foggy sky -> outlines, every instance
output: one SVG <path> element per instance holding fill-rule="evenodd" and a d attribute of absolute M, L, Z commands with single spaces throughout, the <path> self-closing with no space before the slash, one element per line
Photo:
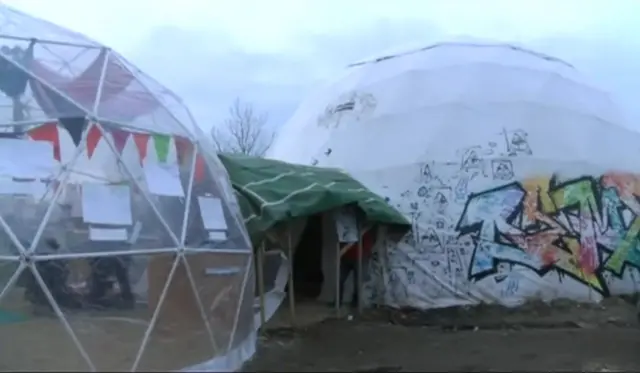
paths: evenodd
<path fill-rule="evenodd" d="M 52 1 L 34 0 L 6 0 L 9 5 L 83 33 L 114 48 L 183 98 L 203 128 L 207 130 L 224 119 L 228 107 L 236 97 L 255 103 L 256 107 L 269 112 L 271 125 L 276 127 L 289 117 L 301 99 L 320 82 L 333 76 L 351 62 L 389 48 L 404 45 L 426 45 L 462 35 L 516 42 L 566 60 L 591 77 L 597 84 L 612 94 L 627 116 L 629 125 L 640 130 L 640 112 L 635 97 L 640 85 L 640 37 L 640 2 L 631 0 L 603 1 L 547 1 L 543 0 L 445 1 L 426 0 L 382 2 L 323 0 L 296 1 L 290 0 L 224 2 L 205 0 L 126 0 L 99 1 L 65 0 Z"/>

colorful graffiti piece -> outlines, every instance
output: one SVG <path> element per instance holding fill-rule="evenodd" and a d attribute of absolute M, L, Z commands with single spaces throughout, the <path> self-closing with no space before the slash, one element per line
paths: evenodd
<path fill-rule="evenodd" d="M 499 264 L 504 262 L 527 267 L 542 276 L 550 271 L 557 271 L 581 281 L 604 295 L 609 294 L 603 274 L 605 270 L 618 277 L 622 276 L 627 265 L 640 268 L 640 175 L 613 173 L 597 177 L 585 176 L 560 182 L 558 177 L 529 179 L 522 182 L 514 182 L 479 193 L 470 194 L 456 228 L 460 235 L 470 235 L 475 245 L 468 273 L 469 280 L 477 280 L 496 273 Z"/>

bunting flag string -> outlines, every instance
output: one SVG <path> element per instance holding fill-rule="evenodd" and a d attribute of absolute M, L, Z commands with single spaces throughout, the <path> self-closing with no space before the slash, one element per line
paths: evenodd
<path fill-rule="evenodd" d="M 116 150 L 121 155 L 129 138 L 132 136 L 142 165 L 147 155 L 149 139 L 153 137 L 155 149 L 158 161 L 163 163 L 167 162 L 170 150 L 171 136 L 163 135 L 152 135 L 145 133 L 139 133 L 131 132 L 109 126 L 104 126 L 112 136 Z M 189 140 L 180 136 L 174 136 L 174 140 L 177 160 L 180 165 L 189 165 L 195 155 L 194 181 L 199 182 L 206 178 L 206 162 L 204 158 L 197 150 L 196 146 Z M 28 136 L 35 141 L 48 141 L 52 143 L 54 148 L 54 159 L 61 161 L 60 137 L 58 123 L 48 122 L 27 132 Z M 87 129 L 87 150 L 88 158 L 91 159 L 100 141 L 104 135 L 99 126 L 94 123 L 90 123 Z M 78 129 L 82 130 L 87 124 L 84 118 L 81 122 L 74 118 L 60 121 L 60 125 L 68 131 L 75 145 L 78 146 L 82 137 L 82 131 L 78 132 Z"/>

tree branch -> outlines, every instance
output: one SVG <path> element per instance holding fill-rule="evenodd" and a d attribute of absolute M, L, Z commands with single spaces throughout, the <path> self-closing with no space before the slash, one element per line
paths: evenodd
<path fill-rule="evenodd" d="M 267 128 L 268 114 L 265 112 L 256 112 L 252 104 L 243 102 L 237 97 L 229 109 L 229 114 L 222 124 L 221 128 L 214 127 L 211 132 L 214 143 L 219 152 L 239 153 L 257 156 L 263 156 L 271 146 L 275 137 L 275 133 Z"/>

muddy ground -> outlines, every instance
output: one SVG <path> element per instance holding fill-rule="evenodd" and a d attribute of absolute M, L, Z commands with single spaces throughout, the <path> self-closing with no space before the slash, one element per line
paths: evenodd
<path fill-rule="evenodd" d="M 612 297 L 599 305 L 568 302 L 532 303 L 516 309 L 489 306 L 443 309 L 424 312 L 378 309 L 368 311 L 359 318 L 329 320 L 301 329 L 275 329 L 264 332 L 261 338 L 257 356 L 245 366 L 245 371 L 379 371 L 445 371 L 456 372 L 489 371 L 640 371 L 640 330 L 634 306 L 623 300 Z"/>

